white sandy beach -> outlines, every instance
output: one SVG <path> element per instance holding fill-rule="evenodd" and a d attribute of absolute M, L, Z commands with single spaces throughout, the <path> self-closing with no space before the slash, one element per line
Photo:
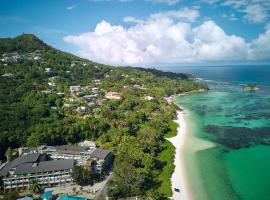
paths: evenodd
<path fill-rule="evenodd" d="M 187 182 L 186 182 L 184 173 L 185 173 L 183 162 L 183 147 L 184 145 L 187 132 L 187 129 L 185 121 L 185 113 L 182 111 L 178 111 L 177 114 L 177 119 L 175 120 L 179 125 L 176 136 L 168 139 L 175 147 L 175 157 L 174 161 L 175 169 L 173 175 L 172 173 L 171 181 L 172 185 L 173 195 L 172 199 L 177 200 L 190 200 L 191 196 L 187 187 Z M 176 192 L 174 189 L 179 187 L 180 191 L 181 192 Z"/>

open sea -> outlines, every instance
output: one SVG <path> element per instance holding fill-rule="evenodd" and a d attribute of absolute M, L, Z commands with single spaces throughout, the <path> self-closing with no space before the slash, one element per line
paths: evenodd
<path fill-rule="evenodd" d="M 205 67 L 167 68 L 167 70 L 177 72 L 185 72 L 192 73 L 201 78 L 201 81 L 206 83 L 210 86 L 210 91 L 205 93 L 201 93 L 178 97 L 176 100 L 177 104 L 187 110 L 187 122 L 189 130 L 186 144 L 184 148 L 184 155 L 186 174 L 189 185 L 195 200 L 270 200 L 270 66 L 226 66 L 224 67 Z M 255 92 L 243 91 L 242 86 L 248 83 L 256 83 L 260 89 Z"/>

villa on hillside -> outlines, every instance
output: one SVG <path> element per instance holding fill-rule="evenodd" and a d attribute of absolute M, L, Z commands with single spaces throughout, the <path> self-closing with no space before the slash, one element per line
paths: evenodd
<path fill-rule="evenodd" d="M 70 86 L 70 92 L 74 93 L 75 92 L 79 92 L 81 90 L 81 86 Z"/>
<path fill-rule="evenodd" d="M 145 95 L 144 100 L 149 100 L 147 101 L 152 100 L 155 98 L 151 96 L 146 96 Z"/>
<path fill-rule="evenodd" d="M 102 105 L 108 100 L 104 99 L 97 99 L 96 102 L 97 105 Z"/>
<path fill-rule="evenodd" d="M 89 102 L 91 102 L 99 96 L 96 94 L 92 94 L 94 95 L 86 95 L 82 97 L 84 99 Z"/>
<path fill-rule="evenodd" d="M 145 90 L 146 88 L 144 86 L 136 84 L 134 84 L 133 87 L 137 89 L 140 89 Z"/>
<path fill-rule="evenodd" d="M 93 87 L 92 89 L 92 93 L 97 94 L 98 94 L 100 89 L 97 87 Z"/>
<path fill-rule="evenodd" d="M 14 75 L 11 73 L 6 73 L 0 76 L 5 77 L 10 77 Z"/>
<path fill-rule="evenodd" d="M 86 113 L 87 110 L 85 106 L 79 106 L 78 108 L 77 106 L 76 112 L 80 114 Z"/>
<path fill-rule="evenodd" d="M 4 54 L 1 56 L 3 56 L 1 60 L 1 61 L 6 63 L 11 62 L 16 62 L 17 60 L 22 58 L 23 57 L 16 52 L 10 54 L 8 55 Z"/>
<path fill-rule="evenodd" d="M 51 68 L 45 68 L 45 72 L 48 73 L 51 71 Z"/>
<path fill-rule="evenodd" d="M 107 94 L 106 92 L 105 98 L 110 99 L 117 99 L 117 100 L 121 99 L 120 93 L 116 92 L 108 92 Z"/>

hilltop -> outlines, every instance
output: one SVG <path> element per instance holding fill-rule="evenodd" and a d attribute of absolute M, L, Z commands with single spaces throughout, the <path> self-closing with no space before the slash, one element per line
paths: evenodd
<path fill-rule="evenodd" d="M 13 38 L 0 38 L 0 52 L 1 54 L 6 53 L 16 52 L 21 53 L 26 53 L 32 52 L 36 50 L 48 50 L 50 47 L 47 45 L 37 37 L 35 35 L 31 34 L 23 34 Z"/>
<path fill-rule="evenodd" d="M 0 100 L 0 159 L 5 160 L 5 153 L 8 148 L 15 149 L 22 146 L 38 146 L 44 144 L 49 145 L 76 144 L 86 139 L 95 141 L 98 145 L 113 152 L 115 156 L 114 169 L 114 176 L 109 187 L 109 195 L 115 198 L 126 197 L 135 195 L 150 198 L 158 199 L 165 198 L 171 195 L 171 191 L 162 187 L 170 182 L 169 177 L 173 169 L 171 164 L 173 155 L 160 159 L 160 154 L 170 145 L 165 143 L 164 135 L 176 130 L 176 126 L 172 121 L 176 115 L 176 107 L 168 97 L 185 92 L 202 89 L 207 89 L 207 86 L 190 81 L 190 75 L 159 71 L 154 69 L 133 68 L 127 67 L 114 67 L 93 62 L 58 50 L 49 46 L 33 35 L 24 34 L 14 38 L 0 39 L 0 91 L 1 95 Z M 168 174 L 163 175 L 165 167 Z"/>

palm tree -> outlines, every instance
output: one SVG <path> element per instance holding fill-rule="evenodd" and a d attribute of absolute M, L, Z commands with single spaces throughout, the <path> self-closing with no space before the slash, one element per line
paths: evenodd
<path fill-rule="evenodd" d="M 75 194 L 77 189 L 75 188 L 77 187 L 73 187 L 72 189 L 74 194 Z"/>
<path fill-rule="evenodd" d="M 41 187 L 35 179 L 34 182 L 33 180 L 30 186 L 30 190 L 34 193 L 37 194 L 41 192 Z"/>
<path fill-rule="evenodd" d="M 83 188 L 84 187 L 80 186 L 80 192 L 83 193 Z"/>

